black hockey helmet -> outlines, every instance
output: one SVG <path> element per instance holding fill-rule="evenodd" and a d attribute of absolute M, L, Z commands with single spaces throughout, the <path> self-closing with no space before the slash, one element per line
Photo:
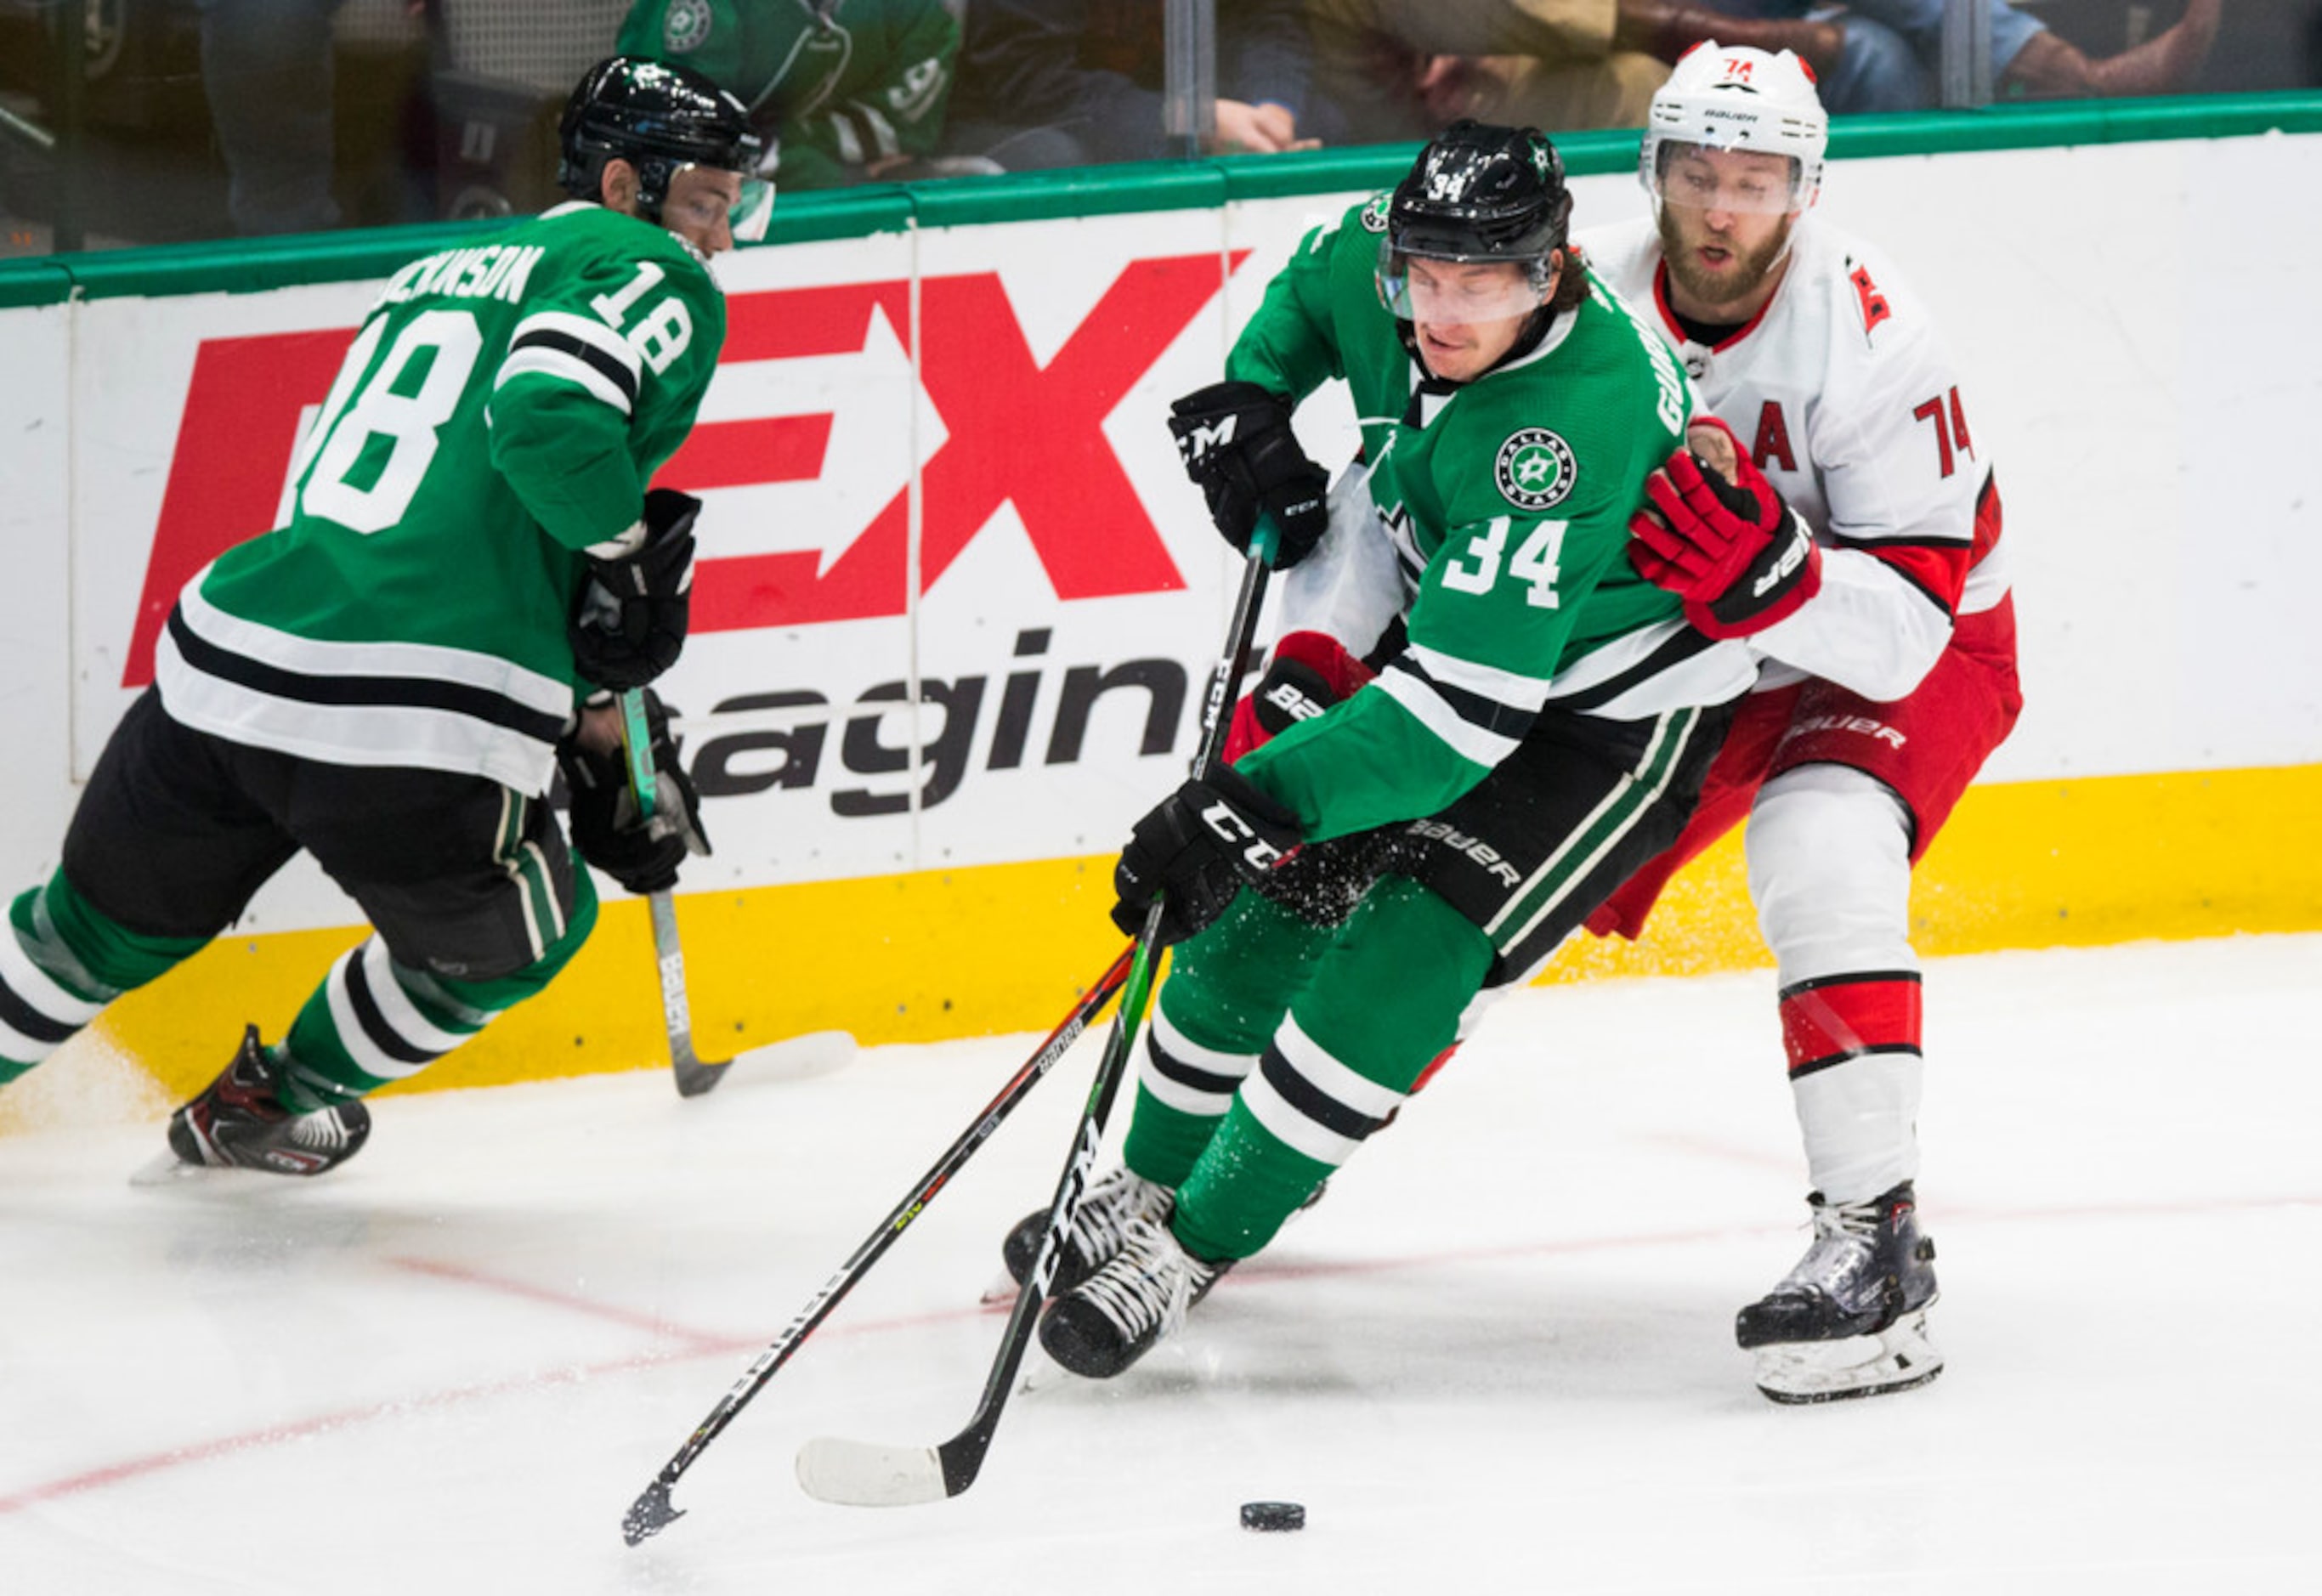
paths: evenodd
<path fill-rule="evenodd" d="M 1398 254 L 1463 262 L 1497 260 L 1540 262 L 1565 243 L 1572 203 L 1560 159 L 1548 138 L 1537 129 L 1487 124 L 1462 119 L 1431 141 L 1393 193 L 1388 212 L 1387 243 Z"/>
<path fill-rule="evenodd" d="M 1462 120 L 1431 141 L 1388 199 L 1376 274 L 1382 302 L 1406 329 L 1415 319 L 1488 321 L 1544 310 L 1555 269 L 1550 257 L 1565 246 L 1572 203 L 1560 160 L 1550 141 L 1535 128 L 1493 125 Z M 1414 259 L 1465 264 L 1506 262 L 1522 267 L 1522 276 L 1478 296 L 1473 284 L 1458 296 L 1435 296 L 1423 314 L 1414 300 L 1410 263 Z"/>
<path fill-rule="evenodd" d="M 693 68 L 636 56 L 615 56 L 590 67 L 575 87 L 560 119 L 560 185 L 577 198 L 599 198 L 603 168 L 610 159 L 626 160 L 636 168 L 640 179 L 639 210 L 650 220 L 658 221 L 672 173 L 690 165 L 753 175 L 767 150 L 740 100 Z"/>

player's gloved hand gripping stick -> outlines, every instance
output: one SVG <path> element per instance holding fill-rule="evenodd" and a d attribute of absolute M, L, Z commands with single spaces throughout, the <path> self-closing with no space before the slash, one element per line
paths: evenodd
<path fill-rule="evenodd" d="M 1121 1001 L 1056 1192 L 1036 1262 L 1020 1286 L 979 1402 L 963 1431 L 935 1446 L 889 1446 L 829 1437 L 809 1439 L 797 1455 L 798 1474 L 806 1491 L 822 1500 L 858 1505 L 902 1505 L 937 1500 L 964 1492 L 975 1481 L 1011 1391 L 1072 1225 L 1100 1154 L 1103 1127 L 1120 1084 L 1141 1020 L 1168 907 L 1166 890 L 1151 898 L 1133 948 Z M 1252 538 L 1227 645 L 1204 705 L 1202 743 L 1193 768 L 1193 782 L 1213 780 L 1220 770 L 1229 712 L 1249 660 L 1276 534 L 1270 515 L 1261 520 Z"/>
<path fill-rule="evenodd" d="M 814 1032 L 751 1049 L 724 1061 L 701 1057 L 694 1046 L 682 949 L 673 904 L 677 861 L 688 852 L 706 856 L 710 851 L 699 822 L 698 806 L 678 764 L 664 719 L 650 713 L 645 689 L 632 689 L 617 695 L 628 784 L 639 817 L 640 846 L 668 853 L 665 867 L 640 876 L 623 876 L 624 884 L 648 896 L 664 1022 L 676 1088 L 681 1097 L 702 1096 L 718 1087 L 734 1063 L 747 1062 L 752 1074 L 763 1072 L 794 1079 L 827 1072 L 845 1064 L 856 1050 L 854 1037 L 843 1030 Z"/>

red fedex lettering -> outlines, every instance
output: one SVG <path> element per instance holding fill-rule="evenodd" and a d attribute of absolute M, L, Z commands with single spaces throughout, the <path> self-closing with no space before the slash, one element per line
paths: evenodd
<path fill-rule="evenodd" d="M 948 434 L 923 471 L 921 591 L 929 588 L 1003 505 L 1011 503 L 1058 597 L 1069 599 L 1179 589 L 1184 583 L 1101 428 L 1122 396 L 1223 286 L 1217 256 L 1203 254 L 1135 262 L 1127 267 L 1047 366 L 1037 364 L 996 272 L 930 278 L 922 283 L 921 378 Z M 693 602 L 692 626 L 699 631 L 743 629 L 904 614 L 909 488 L 898 493 L 827 571 L 818 552 L 793 552 L 702 561 Z"/>
<path fill-rule="evenodd" d="M 923 472 L 922 590 L 937 579 L 1003 504 L 1012 504 L 1058 597 L 1070 599 L 1181 588 L 1184 583 L 1102 432 L 1102 423 L 1133 384 L 1221 288 L 1224 274 L 1214 253 L 1130 263 L 1047 365 L 1036 362 L 996 273 L 927 279 L 921 286 L 923 384 L 948 433 Z M 154 643 L 182 584 L 228 546 L 271 527 L 303 409 L 322 401 L 355 333 L 352 328 L 205 342 L 196 360 L 123 678 L 125 688 L 151 680 Z M 729 630 L 905 614 L 909 489 L 898 494 L 825 571 L 813 551 L 700 561 L 691 619 L 695 631 Z M 912 336 L 907 282 L 899 280 L 736 296 L 721 360 L 763 360 L 851 353 L 865 348 L 872 315 L 881 311 L 907 344 Z M 827 413 L 699 423 L 660 476 L 695 490 L 818 478 L 834 421 Z"/>
<path fill-rule="evenodd" d="M 152 679 L 154 644 L 182 586 L 226 548 L 272 527 L 302 409 L 321 403 L 355 332 L 347 328 L 204 342 L 197 357 L 123 669 L 123 687 L 138 688 Z"/>

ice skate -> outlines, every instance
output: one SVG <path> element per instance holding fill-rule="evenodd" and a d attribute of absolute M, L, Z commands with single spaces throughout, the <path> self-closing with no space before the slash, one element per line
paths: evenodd
<path fill-rule="evenodd" d="M 1174 1210 L 1174 1191 L 1121 1168 L 1109 1172 L 1090 1187 L 1076 1209 L 1048 1291 L 1059 1296 L 1081 1285 L 1122 1251 L 1129 1221 L 1141 1218 L 1166 1226 Z M 1003 1260 L 1010 1281 L 1019 1287 L 1034 1265 L 1051 1213 L 1044 1208 L 1026 1216 L 1007 1234 L 1002 1245 Z"/>
<path fill-rule="evenodd" d="M 1809 1196 L 1815 1237 L 1805 1255 L 1769 1294 L 1737 1315 L 1736 1342 L 1756 1354 L 1756 1383 L 1765 1396 L 1780 1403 L 1806 1403 L 1894 1392 L 1924 1384 L 1942 1372 L 1943 1356 L 1927 1338 L 1927 1314 L 1937 1300 L 1933 1243 L 1918 1230 L 1913 1186 L 1907 1180 L 1878 1197 L 1853 1203 L 1830 1204 L 1817 1192 Z"/>
<path fill-rule="evenodd" d="M 355 1155 L 368 1137 L 371 1121 L 366 1107 L 357 1099 L 310 1113 L 293 1113 L 278 1096 L 282 1072 L 251 1026 L 235 1057 L 213 1084 L 173 1114 L 168 1126 L 169 1146 L 181 1166 L 248 1169 L 306 1177 L 325 1172 Z"/>
<path fill-rule="evenodd" d="M 1041 1346 L 1066 1371 L 1089 1378 L 1110 1378 L 1128 1369 L 1162 1339 L 1180 1328 L 1189 1309 L 1204 1297 L 1231 1262 L 1205 1262 L 1188 1255 L 1166 1225 L 1139 1217 L 1128 1221 L 1120 1252 L 1077 1289 L 1055 1300 L 1040 1323 Z"/>

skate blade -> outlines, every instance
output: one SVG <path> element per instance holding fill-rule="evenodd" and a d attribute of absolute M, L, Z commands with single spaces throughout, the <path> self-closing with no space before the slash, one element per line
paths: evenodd
<path fill-rule="evenodd" d="M 174 1151 L 165 1149 L 131 1174 L 128 1183 L 133 1187 L 163 1187 L 188 1182 L 200 1182 L 228 1172 L 215 1166 L 188 1163 L 178 1157 Z"/>
<path fill-rule="evenodd" d="M 1889 1394 L 1913 1389 L 1933 1381 L 1943 1369 L 1943 1357 L 1928 1338 L 1925 1323 L 1933 1300 L 1877 1334 L 1821 1343 L 1788 1343 L 1757 1348 L 1755 1381 L 1763 1396 L 1779 1404 L 1800 1405 Z"/>

